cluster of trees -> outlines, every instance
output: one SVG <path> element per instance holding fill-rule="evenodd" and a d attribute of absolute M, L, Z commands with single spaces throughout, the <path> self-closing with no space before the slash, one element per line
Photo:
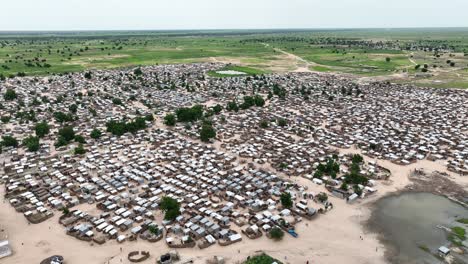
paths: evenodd
<path fill-rule="evenodd" d="M 335 179 L 340 170 L 340 166 L 336 161 L 337 157 L 335 154 L 334 157 L 328 159 L 326 164 L 324 164 L 320 163 L 317 168 L 316 172 L 314 174 L 314 178 L 320 178 L 324 175 L 328 175 Z"/>
<path fill-rule="evenodd" d="M 144 117 L 138 117 L 134 120 L 129 122 L 121 121 L 119 122 L 115 121 L 111 121 L 106 123 L 107 131 L 108 132 L 112 133 L 114 135 L 120 136 L 128 132 L 135 133 L 140 130 L 142 130 L 146 128 L 146 121 L 151 121 L 155 119 L 152 115 L 148 115 Z"/>
<path fill-rule="evenodd" d="M 244 101 L 240 106 L 241 109 L 247 109 L 253 106 L 262 107 L 264 106 L 265 102 L 265 100 L 260 95 L 256 95 L 254 96 L 244 96 L 243 99 Z"/>
<path fill-rule="evenodd" d="M 74 139 L 75 139 L 75 133 L 72 126 L 67 126 L 60 129 L 59 128 L 58 135 L 59 135 L 57 140 L 55 144 L 56 147 L 59 147 L 64 146 L 70 144 L 68 143 Z"/>
<path fill-rule="evenodd" d="M 62 123 L 66 122 L 70 122 L 74 121 L 74 116 L 72 114 L 68 114 L 63 112 L 58 111 L 53 113 L 54 117 L 55 118 L 57 122 Z"/>
<path fill-rule="evenodd" d="M 169 221 L 173 221 L 174 220 L 181 214 L 180 211 L 180 205 L 178 201 L 170 197 L 166 196 L 162 198 L 160 205 L 161 210 L 165 213 L 164 219 Z"/>
<path fill-rule="evenodd" d="M 286 96 L 286 90 L 278 85 L 279 84 L 274 84 L 272 88 L 273 94 L 274 95 L 278 96 L 280 99 L 284 99 Z M 272 94 L 269 94 L 269 98 L 273 97 L 272 96 Z"/>
<path fill-rule="evenodd" d="M 345 175 L 345 181 L 343 181 L 347 184 L 356 184 L 367 185 L 368 181 L 368 178 L 360 174 L 361 168 L 360 170 L 360 165 L 363 161 L 363 157 L 357 154 L 355 154 L 352 159 L 352 163 L 350 168 L 350 172 Z"/>
<path fill-rule="evenodd" d="M 253 106 L 262 107 L 265 105 L 265 101 L 263 97 L 259 95 L 254 95 L 256 96 L 244 96 L 243 99 L 243 103 L 239 105 L 238 105 L 236 101 L 232 101 L 227 103 L 226 109 L 229 111 L 233 111 L 238 112 L 240 108 L 241 109 L 248 109 Z"/>
<path fill-rule="evenodd" d="M 202 118 L 203 116 L 203 106 L 201 105 L 196 105 L 189 108 L 185 108 L 185 107 L 177 109 L 175 114 L 176 114 L 178 123 L 179 122 L 193 122 L 198 120 Z"/>

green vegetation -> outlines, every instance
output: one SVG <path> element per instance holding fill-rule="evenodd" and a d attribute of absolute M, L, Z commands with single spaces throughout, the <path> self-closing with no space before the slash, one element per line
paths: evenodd
<path fill-rule="evenodd" d="M 280 199 L 281 203 L 284 208 L 291 208 L 293 205 L 293 203 L 291 195 L 289 192 L 285 192 L 281 194 Z"/>
<path fill-rule="evenodd" d="M 123 121 L 115 122 L 117 121 L 111 121 L 106 123 L 107 131 L 108 132 L 112 133 L 114 135 L 121 136 L 127 132 L 134 133 L 138 132 L 138 131 L 146 128 L 147 127 L 146 122 L 146 118 L 144 117 L 137 117 L 135 120 L 127 122 Z"/>
<path fill-rule="evenodd" d="M 4 95 L 4 100 L 9 101 L 15 100 L 17 97 L 17 96 L 16 92 L 12 89 L 7 89 Z"/>
<path fill-rule="evenodd" d="M 211 123 L 212 122 L 203 122 L 200 132 L 200 137 L 201 141 L 205 142 L 209 142 L 210 140 L 211 139 L 216 137 L 216 132 Z"/>
<path fill-rule="evenodd" d="M 80 143 L 74 150 L 74 154 L 77 155 L 81 155 L 86 153 L 86 149 L 85 151 L 83 144 Z"/>
<path fill-rule="evenodd" d="M 64 113 L 62 112 L 54 112 L 54 118 L 55 118 L 57 122 L 61 123 L 68 122 L 72 122 L 74 119 L 73 115 Z"/>
<path fill-rule="evenodd" d="M 220 77 L 218 78 L 228 77 L 249 76 L 260 75 L 265 73 L 264 71 L 257 69 L 248 67 L 238 66 L 229 65 L 225 67 L 216 71 L 212 71 L 208 72 L 208 75 L 214 77 Z M 221 71 L 232 71 L 239 72 L 239 74 L 224 74 L 219 72 Z"/>
<path fill-rule="evenodd" d="M 56 147 L 59 147 L 67 145 L 67 144 L 75 138 L 75 133 L 72 126 L 68 126 L 60 129 L 59 128 L 58 134 L 59 136 L 55 144 Z"/>
<path fill-rule="evenodd" d="M 48 124 L 44 121 L 43 122 L 37 123 L 35 126 L 35 131 L 37 137 L 42 138 L 50 132 L 50 128 Z"/>
<path fill-rule="evenodd" d="M 180 122 L 193 122 L 202 118 L 203 114 L 203 106 L 201 105 L 196 105 L 189 108 L 180 108 L 176 110 L 177 121 Z"/>
<path fill-rule="evenodd" d="M 167 114 L 164 118 L 164 124 L 168 126 L 175 126 L 177 121 L 176 120 L 176 116 L 173 114 Z"/>
<path fill-rule="evenodd" d="M 463 224 L 468 224 L 468 218 L 460 218 L 462 219 L 457 219 L 456 221 Z"/>
<path fill-rule="evenodd" d="M 159 205 L 160 205 L 161 210 L 165 212 L 165 214 L 164 219 L 172 221 L 176 219 L 180 214 L 180 205 L 178 201 L 170 197 L 166 196 L 164 197 L 163 197 Z"/>
<path fill-rule="evenodd" d="M 282 240 L 282 239 L 284 236 L 284 232 L 281 228 L 277 227 L 273 227 L 270 231 L 269 234 L 271 238 L 277 241 Z"/>
<path fill-rule="evenodd" d="M 373 29 L 339 30 L 217 30 L 202 31 L 92 32 L 56 33 L 0 33 L 0 81 L 10 78 L 51 74 L 62 74 L 81 71 L 84 78 L 91 80 L 95 77 L 87 69 L 107 69 L 121 67 L 135 67 L 133 74 L 137 76 L 145 75 L 140 66 L 162 64 L 203 62 L 214 62 L 235 63 L 220 69 L 242 72 L 249 76 L 256 76 L 271 72 L 284 72 L 293 70 L 300 66 L 316 71 L 324 72 L 333 71 L 369 76 L 391 75 L 397 73 L 408 72 L 413 78 L 416 73 L 437 72 L 437 75 L 404 80 L 426 86 L 466 88 L 468 81 L 467 67 L 468 63 L 468 30 L 464 28 L 444 29 L 393 29 L 389 30 Z M 214 77 L 238 77 L 235 75 L 223 75 L 214 71 L 207 74 Z M 299 57 L 298 59 L 283 52 Z M 414 65 L 421 65 L 416 70 Z M 441 79 L 442 83 L 434 82 Z"/>
<path fill-rule="evenodd" d="M 90 137 L 94 139 L 98 139 L 102 136 L 102 132 L 99 129 L 95 128 L 95 130 L 94 128 L 90 134 Z"/>
<path fill-rule="evenodd" d="M 467 240 L 466 239 L 466 232 L 464 228 L 457 226 L 451 228 L 451 233 L 448 234 L 448 240 L 457 246 L 462 246 L 463 241 Z"/>
<path fill-rule="evenodd" d="M 328 195 L 325 193 L 319 193 L 316 197 L 319 202 L 323 203 L 327 201 L 328 199 Z"/>
<path fill-rule="evenodd" d="M 39 137 L 30 136 L 26 138 L 22 142 L 25 147 L 26 147 L 29 152 L 34 152 L 38 151 L 40 147 L 39 138 Z"/>
<path fill-rule="evenodd" d="M 14 148 L 18 147 L 18 142 L 16 138 L 6 135 L 8 136 L 2 136 L 2 140 L 1 145 L 7 147 L 14 147 Z"/>
<path fill-rule="evenodd" d="M 329 68 L 324 66 L 314 66 L 310 68 L 314 71 L 323 72 L 328 72 L 333 71 Z"/>
<path fill-rule="evenodd" d="M 251 257 L 246 261 L 245 260 L 244 264 L 270 264 L 274 263 L 283 264 L 280 261 L 273 258 L 272 257 L 265 254 L 260 255 Z"/>

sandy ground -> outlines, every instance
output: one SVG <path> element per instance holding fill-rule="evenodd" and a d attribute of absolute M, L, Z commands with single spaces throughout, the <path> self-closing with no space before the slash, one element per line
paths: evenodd
<path fill-rule="evenodd" d="M 379 164 L 391 170 L 392 176 L 388 182 L 380 182 L 377 187 L 378 192 L 374 195 L 351 205 L 340 199 L 330 197 L 330 201 L 334 204 L 334 209 L 312 221 L 305 221 L 297 225 L 298 238 L 294 238 L 286 234 L 282 242 L 274 242 L 265 237 L 255 240 L 251 240 L 244 236 L 243 241 L 225 248 L 215 245 L 203 250 L 196 248 L 178 250 L 184 260 L 192 260 L 196 263 L 206 263 L 206 260 L 215 256 L 222 256 L 226 258 L 228 263 L 240 263 L 248 256 L 263 251 L 286 263 L 298 264 L 307 262 L 325 264 L 345 263 L 352 264 L 374 264 L 385 263 L 384 254 L 386 248 L 378 241 L 377 234 L 368 233 L 363 224 L 370 216 L 370 205 L 378 199 L 392 192 L 401 190 L 410 183 L 408 176 L 411 170 L 424 167 L 427 171 L 434 170 L 446 171 L 443 164 L 424 160 L 408 166 L 400 166 L 387 161 L 378 160 Z M 0 205 L 0 239 L 8 239 L 12 246 L 13 256 L 1 260 L 1 264 L 37 263 L 50 255 L 59 254 L 64 256 L 67 264 L 130 263 L 126 257 L 128 252 L 136 250 L 147 250 L 152 254 L 150 259 L 142 263 L 154 263 L 155 258 L 170 250 L 163 241 L 151 243 L 145 241 L 127 242 L 120 244 L 114 240 L 102 245 L 91 245 L 66 235 L 64 229 L 58 222 L 59 212 L 52 218 L 38 225 L 29 225 L 23 215 L 15 211 L 8 203 L 3 201 Z M 310 191 L 317 193 L 324 190 L 323 186 L 317 185 L 303 178 L 291 178 L 295 181 L 308 187 Z M 452 175 L 454 180 L 466 188 L 468 181 L 467 177 Z M 85 205 L 80 205 L 79 209 L 95 214 L 93 206 Z M 339 150 L 344 153 L 360 153 L 358 149 Z M 3 197 L 4 191 L 1 187 L 0 196 Z"/>

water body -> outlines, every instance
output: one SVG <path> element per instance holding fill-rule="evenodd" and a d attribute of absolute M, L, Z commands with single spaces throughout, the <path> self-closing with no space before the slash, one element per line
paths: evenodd
<path fill-rule="evenodd" d="M 233 70 L 224 70 L 222 71 L 218 71 L 215 73 L 226 75 L 244 75 L 247 73 Z"/>
<path fill-rule="evenodd" d="M 403 193 L 398 195 L 386 197 L 378 201 L 370 220 L 369 225 L 371 229 L 380 232 L 383 236 L 384 243 L 388 245 L 390 252 L 389 257 L 391 263 L 406 264 L 437 264 L 441 263 L 435 257 L 419 248 L 419 246 L 427 246 L 432 252 L 436 252 L 440 246 L 449 244 L 446 231 L 440 229 L 435 226 L 439 225 L 450 227 L 457 225 L 461 225 L 454 220 L 461 218 L 468 218 L 468 209 L 449 200 L 443 197 L 427 193 Z"/>

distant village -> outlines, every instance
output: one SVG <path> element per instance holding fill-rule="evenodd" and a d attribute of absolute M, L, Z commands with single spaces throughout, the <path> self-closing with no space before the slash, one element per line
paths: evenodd
<path fill-rule="evenodd" d="M 41 77 L 13 78 L 0 82 L 1 152 L 0 182 L 5 190 L 3 198 L 32 224 L 40 224 L 58 213 L 65 234 L 89 243 L 102 244 L 112 240 L 122 243 L 137 240 L 164 243 L 170 248 L 206 248 L 213 245 L 228 246 L 244 239 L 256 239 L 263 236 L 279 241 L 284 235 L 302 239 L 294 227 L 297 223 L 327 216 L 328 210 L 339 210 L 327 197 L 332 196 L 345 200 L 349 206 L 378 192 L 381 182 L 391 179 L 392 175 L 378 160 L 385 160 L 404 166 L 426 159 L 444 162 L 448 171 L 468 176 L 468 92 L 459 90 L 424 88 L 383 82 L 367 84 L 359 84 L 341 76 L 306 73 L 271 74 L 220 78 L 210 77 L 209 73 L 227 66 L 219 63 L 164 65 L 126 69 L 93 71 Z M 355 154 L 343 154 L 342 149 L 356 149 Z M 303 184 L 308 180 L 317 187 L 312 190 Z M 168 254 L 160 263 L 169 263 L 172 254 Z"/>

